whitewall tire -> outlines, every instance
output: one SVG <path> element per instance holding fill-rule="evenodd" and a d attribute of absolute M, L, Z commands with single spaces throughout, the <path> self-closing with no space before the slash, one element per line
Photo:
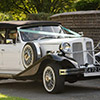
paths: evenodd
<path fill-rule="evenodd" d="M 63 91 L 64 87 L 64 77 L 60 76 L 59 74 L 59 70 L 60 66 L 58 64 L 52 63 L 51 64 L 47 64 L 43 72 L 43 84 L 46 91 L 50 93 L 58 93 Z"/>

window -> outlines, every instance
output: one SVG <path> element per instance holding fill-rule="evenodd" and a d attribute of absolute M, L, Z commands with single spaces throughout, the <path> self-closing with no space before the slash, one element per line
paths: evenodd
<path fill-rule="evenodd" d="M 9 44 L 19 42 L 18 35 L 17 31 L 15 29 L 12 29 L 8 30 L 8 31 L 6 35 L 6 43 Z"/>
<path fill-rule="evenodd" d="M 0 29 L 0 44 L 10 44 L 14 43 L 19 42 L 18 34 L 17 33 L 16 29 Z"/>
<path fill-rule="evenodd" d="M 5 33 L 6 33 L 5 29 L 0 29 L 0 44 L 4 44 L 5 38 Z"/>

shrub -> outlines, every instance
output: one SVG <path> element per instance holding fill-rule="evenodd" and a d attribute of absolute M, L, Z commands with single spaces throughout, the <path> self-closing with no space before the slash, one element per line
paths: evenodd
<path fill-rule="evenodd" d="M 13 20 L 13 16 L 9 14 L 1 13 L 0 14 L 0 21 L 4 21 Z"/>
<path fill-rule="evenodd" d="M 100 8 L 100 0 L 81 0 L 77 2 L 76 2 L 74 6 L 75 7 L 77 11 L 84 10 L 99 10 Z"/>
<path fill-rule="evenodd" d="M 35 14 L 30 14 L 26 17 L 28 17 L 28 20 L 49 20 L 51 15 L 51 14 L 41 12 L 41 13 L 36 14 L 34 13 Z"/>
<path fill-rule="evenodd" d="M 22 13 L 18 14 L 19 13 L 16 14 L 12 12 L 8 12 L 10 13 L 0 13 L 0 21 L 4 21 L 17 20 L 27 20 L 26 15 Z"/>

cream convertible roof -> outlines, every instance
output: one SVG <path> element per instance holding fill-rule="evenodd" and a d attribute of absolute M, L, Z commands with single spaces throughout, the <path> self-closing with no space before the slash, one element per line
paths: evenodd
<path fill-rule="evenodd" d="M 19 26 L 25 26 L 23 25 L 27 26 L 28 24 L 28 26 L 33 25 L 31 26 L 42 25 L 59 25 L 61 23 L 50 21 L 35 21 L 29 20 L 31 21 L 4 21 L 0 22 L 0 28 L 15 28 Z"/>

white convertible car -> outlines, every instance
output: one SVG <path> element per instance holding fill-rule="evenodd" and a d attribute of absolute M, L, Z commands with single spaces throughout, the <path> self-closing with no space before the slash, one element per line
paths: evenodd
<path fill-rule="evenodd" d="M 96 48 L 100 47 L 100 46 L 99 42 L 95 48 L 94 47 L 93 40 L 89 38 L 85 37 L 83 37 L 79 34 L 64 27 L 59 23 L 58 22 L 44 21 L 7 21 L 5 22 L 0 22 L 0 79 L 12 79 L 21 80 L 19 79 L 26 80 L 42 80 L 45 90 L 50 93 L 55 93 L 60 92 L 64 89 L 64 85 L 65 81 L 72 83 L 77 81 L 80 80 L 98 78 L 100 75 L 100 55 L 99 50 L 96 55 L 94 54 Z"/>

